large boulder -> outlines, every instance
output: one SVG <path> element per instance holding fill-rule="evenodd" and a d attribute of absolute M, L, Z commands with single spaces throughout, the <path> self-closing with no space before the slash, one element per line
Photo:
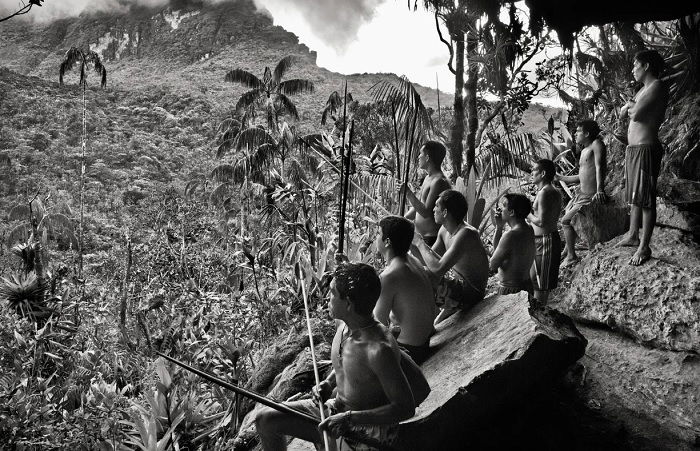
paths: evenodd
<path fill-rule="evenodd" d="M 421 366 L 432 390 L 428 398 L 418 407 L 415 417 L 401 424 L 398 448 L 404 450 L 445 449 L 464 449 L 464 443 L 468 443 L 469 431 L 485 418 L 493 417 L 503 410 L 511 400 L 527 396 L 534 396 L 538 388 L 549 386 L 567 367 L 583 355 L 587 342 L 567 317 L 551 310 L 529 313 L 527 294 L 521 293 L 507 296 L 491 296 L 467 312 L 459 312 L 439 325 L 437 333 L 431 340 L 431 346 L 436 352 Z"/>
<path fill-rule="evenodd" d="M 599 411 L 600 415 L 619 424 L 625 430 L 630 449 L 677 450 L 691 450 L 700 445 L 700 364 L 700 359 L 697 354 L 654 349 L 637 344 L 628 338 L 604 329 L 578 326 L 588 340 L 586 355 L 581 361 L 585 369 L 582 373 L 582 387 L 589 406 Z"/>
<path fill-rule="evenodd" d="M 636 248 L 625 247 L 615 248 L 612 241 L 607 246 L 594 249 L 584 258 L 573 273 L 570 288 L 553 306 L 574 318 L 585 322 L 602 324 L 626 334 L 647 345 L 671 350 L 700 352 L 700 248 L 687 233 L 675 229 L 658 227 L 654 233 L 651 246 L 653 253 L 651 260 L 640 266 L 632 266 L 628 262 Z"/>
<path fill-rule="evenodd" d="M 596 244 L 608 241 L 615 237 L 625 233 L 628 229 L 629 223 L 628 207 L 620 196 L 612 196 L 607 203 L 592 203 L 581 208 L 579 212 L 572 220 L 572 225 L 580 238 L 586 241 L 590 248 L 594 247 Z"/>

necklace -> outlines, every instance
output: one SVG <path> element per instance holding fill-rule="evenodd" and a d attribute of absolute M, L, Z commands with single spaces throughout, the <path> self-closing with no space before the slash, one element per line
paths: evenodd
<path fill-rule="evenodd" d="M 345 336 L 341 341 L 339 345 L 338 352 L 338 361 L 341 366 L 342 364 L 342 360 L 343 346 L 346 341 L 356 333 L 360 331 L 365 330 L 377 325 L 377 321 L 375 319 L 372 323 L 366 326 L 356 329 Z M 345 334 L 349 329 L 346 323 L 342 334 Z"/>

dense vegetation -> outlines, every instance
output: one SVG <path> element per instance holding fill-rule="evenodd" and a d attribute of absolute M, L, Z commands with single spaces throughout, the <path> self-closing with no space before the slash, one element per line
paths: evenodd
<path fill-rule="evenodd" d="M 170 369 L 153 356 L 157 349 L 225 378 L 244 384 L 255 369 L 261 352 L 280 333 L 302 324 L 301 283 L 308 285 L 314 316 L 326 319 L 324 299 L 343 210 L 339 197 L 342 169 L 351 168 L 345 224 L 346 254 L 377 264 L 370 244 L 376 233 L 375 222 L 386 210 L 397 212 L 396 179 L 418 177 L 413 163 L 420 143 L 429 136 L 449 141 L 454 120 L 451 108 L 437 112 L 426 104 L 408 80 L 379 80 L 369 94 L 342 91 L 315 93 L 327 100 L 321 124 L 321 111 L 305 112 L 296 95 L 313 89 L 304 72 L 293 72 L 295 60 L 275 56 L 260 63 L 270 71 L 223 70 L 215 76 L 248 88 L 225 109 L 200 96 L 166 89 L 102 89 L 92 82 L 86 92 L 86 179 L 80 184 L 83 104 L 80 86 L 64 86 L 0 68 L 0 210 L 8 220 L 0 225 L 0 267 L 2 272 L 0 322 L 0 446 L 9 449 L 228 449 L 240 421 L 238 398 L 191 375 Z M 466 195 L 491 202 L 511 179 L 521 188 L 531 161 L 538 156 L 558 156 L 563 168 L 571 168 L 570 154 L 551 144 L 570 135 L 565 125 L 552 124 L 542 137 L 539 132 L 551 113 L 535 112 L 542 124 L 523 131 L 529 102 L 538 89 L 558 87 L 571 105 L 574 118 L 592 114 L 605 120 L 610 132 L 615 125 L 614 107 L 629 79 L 629 29 L 615 30 L 607 26 L 575 56 L 575 70 L 567 75 L 565 56 L 542 65 L 535 78 L 522 80 L 516 66 L 499 70 L 504 61 L 496 42 L 484 49 L 478 120 L 481 132 L 473 128 L 476 150 L 471 162 L 477 169 L 466 183 Z M 647 24 L 632 32 L 644 45 L 665 48 L 667 57 L 679 59 L 674 80 L 676 98 L 697 87 L 693 56 L 670 37 L 678 24 Z M 521 61 L 545 42 L 526 41 L 523 34 L 518 49 L 508 61 Z M 698 35 L 698 21 L 688 24 L 680 38 Z M 502 38 L 497 24 L 482 31 L 493 38 Z M 486 92 L 499 96 L 496 103 L 483 101 Z M 478 223 L 482 231 L 489 227 L 488 214 Z M 453 161 L 444 164 L 456 179 Z M 83 197 L 84 218 L 77 212 Z M 566 85 L 574 82 L 576 96 Z M 497 81 L 507 75 L 510 84 Z"/>

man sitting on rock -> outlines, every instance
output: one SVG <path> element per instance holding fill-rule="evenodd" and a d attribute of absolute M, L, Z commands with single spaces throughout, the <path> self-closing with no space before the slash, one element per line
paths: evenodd
<path fill-rule="evenodd" d="M 511 294 L 526 291 L 532 295 L 533 287 L 530 278 L 530 272 L 534 262 L 535 252 L 534 232 L 526 220 L 531 210 L 531 203 L 528 198 L 521 194 L 508 193 L 500 201 L 500 208 L 496 210 L 495 221 L 496 229 L 493 240 L 494 252 L 489 263 L 489 270 L 494 271 L 498 270 L 499 278 L 498 294 Z M 510 229 L 504 234 L 503 229 L 506 222 Z"/>
<path fill-rule="evenodd" d="M 409 383 L 400 366 L 400 351 L 397 343 L 386 327 L 373 318 L 373 310 L 381 291 L 381 282 L 374 269 L 369 265 L 358 263 L 338 266 L 330 286 L 329 312 L 332 318 L 337 319 L 338 327 L 330 349 L 334 372 L 316 388 L 327 409 L 327 418 L 318 426 L 301 418 L 265 407 L 256 415 L 256 426 L 264 450 L 284 450 L 287 446 L 286 436 L 293 436 L 319 444 L 323 443 L 323 437 L 319 430 L 329 432 L 333 438 L 330 448 L 334 450 L 369 449 L 345 436 L 360 433 L 382 443 L 391 443 L 395 437 L 396 427 L 400 421 L 410 418 L 415 413 L 415 402 Z M 292 408 L 320 418 L 318 403 L 311 399 L 286 403 Z M 329 399 L 334 386 L 337 390 L 335 398 Z"/>
<path fill-rule="evenodd" d="M 555 165 L 550 159 L 541 159 L 535 164 L 531 175 L 533 183 L 539 188 L 533 204 L 533 212 L 529 214 L 528 219 L 534 231 L 536 251 L 534 264 L 531 270 L 530 278 L 534 286 L 534 297 L 542 307 L 546 304 L 550 290 L 557 287 L 558 282 L 561 248 L 561 241 L 557 227 L 562 201 L 561 194 L 552 184 L 555 173 Z"/>
<path fill-rule="evenodd" d="M 436 307 L 430 278 L 420 262 L 408 254 L 414 235 L 414 225 L 408 220 L 399 216 L 388 216 L 379 221 L 379 230 L 376 241 L 377 249 L 386 262 L 386 268 L 381 274 L 381 293 L 374 311 L 374 316 L 385 325 L 400 330 L 397 339 L 399 344 L 419 366 L 429 355 L 429 343 L 433 328 Z"/>
<path fill-rule="evenodd" d="M 605 202 L 606 198 L 604 187 L 606 172 L 606 147 L 600 138 L 600 128 L 594 120 L 584 120 L 578 124 L 576 134 L 577 147 L 582 148 L 579 161 L 579 174 L 570 176 L 557 176 L 557 179 L 567 183 L 580 183 L 580 188 L 566 207 L 562 222 L 566 244 L 565 257 L 563 263 L 565 267 L 575 263 L 579 258 L 576 253 L 575 246 L 577 235 L 571 224 L 572 220 L 582 207 L 593 202 Z"/>
<path fill-rule="evenodd" d="M 437 287 L 436 294 L 436 303 L 443 308 L 435 321 L 436 324 L 447 318 L 459 308 L 470 308 L 484 298 L 488 275 L 488 256 L 476 229 L 464 223 L 468 208 L 467 202 L 462 194 L 454 190 L 442 191 L 435 204 L 434 213 L 434 221 L 441 226 L 436 241 L 432 248 L 416 236 L 414 240 L 415 251 L 419 253 L 425 263 L 432 280 Z"/>
<path fill-rule="evenodd" d="M 433 245 L 437 239 L 438 231 L 440 227 L 435 221 L 433 215 L 433 210 L 438 197 L 443 191 L 452 187 L 440 168 L 446 154 L 446 149 L 444 145 L 436 141 L 428 141 L 419 149 L 418 164 L 419 168 L 427 172 L 427 175 L 423 181 L 420 192 L 420 198 L 406 185 L 402 186 L 406 193 L 407 199 L 412 206 L 404 217 L 415 221 L 415 228 L 429 246 Z"/>
<path fill-rule="evenodd" d="M 653 50 L 646 50 L 637 53 L 634 58 L 633 75 L 636 81 L 644 83 L 642 89 L 621 110 L 621 117 L 630 116 L 627 138 L 628 142 L 625 159 L 625 172 L 626 198 L 631 207 L 629 233 L 618 245 L 637 247 L 635 254 L 630 258 L 630 264 L 639 265 L 651 258 L 650 242 L 656 220 L 656 199 L 657 179 L 660 172 L 663 148 L 658 136 L 659 129 L 665 117 L 665 113 L 668 102 L 668 90 L 659 79 L 665 62 L 660 54 Z M 640 224 L 642 228 L 641 241 L 639 237 Z"/>

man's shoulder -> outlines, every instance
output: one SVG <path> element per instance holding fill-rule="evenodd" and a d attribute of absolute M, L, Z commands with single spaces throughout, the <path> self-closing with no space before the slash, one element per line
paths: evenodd
<path fill-rule="evenodd" d="M 430 181 L 431 186 L 445 187 L 445 189 L 450 189 L 451 185 L 449 181 L 445 176 L 444 174 L 440 173 L 431 176 Z"/>

